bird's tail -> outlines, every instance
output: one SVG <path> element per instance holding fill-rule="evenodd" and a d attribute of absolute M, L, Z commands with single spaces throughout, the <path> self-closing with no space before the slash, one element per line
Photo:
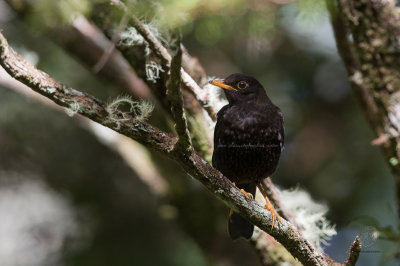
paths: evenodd
<path fill-rule="evenodd" d="M 230 215 L 228 224 L 228 228 L 229 234 L 232 240 L 239 239 L 237 238 L 243 237 L 247 239 L 250 239 L 253 233 L 254 229 L 254 225 L 249 222 L 244 218 L 238 214 L 230 212 Z M 251 193 L 254 198 L 256 189 L 256 185 L 255 183 L 251 183 L 251 184 L 242 185 L 238 186 L 238 188 L 243 189 L 247 192 Z"/>

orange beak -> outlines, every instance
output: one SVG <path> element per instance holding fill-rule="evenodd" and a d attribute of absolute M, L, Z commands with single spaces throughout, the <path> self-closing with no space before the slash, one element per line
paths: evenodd
<path fill-rule="evenodd" d="M 224 81 L 220 80 L 212 80 L 210 81 L 209 82 L 209 83 L 215 86 L 217 86 L 223 89 L 228 90 L 232 90 L 236 91 L 238 90 L 233 87 L 224 83 Z"/>

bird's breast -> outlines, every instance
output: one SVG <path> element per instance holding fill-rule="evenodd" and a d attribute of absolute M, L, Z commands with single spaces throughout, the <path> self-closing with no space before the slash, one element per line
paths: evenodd
<path fill-rule="evenodd" d="M 283 143 L 283 131 L 282 122 L 279 122 L 279 110 L 264 108 L 255 109 L 249 108 L 232 108 L 227 110 L 221 115 L 218 118 L 214 136 L 214 144 L 213 163 L 216 168 L 233 181 L 240 184 L 241 183 L 258 182 L 262 179 L 272 174 L 275 170 L 278 163 Z"/>

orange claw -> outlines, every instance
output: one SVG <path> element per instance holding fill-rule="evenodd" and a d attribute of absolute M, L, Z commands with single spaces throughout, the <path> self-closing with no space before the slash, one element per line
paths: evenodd
<path fill-rule="evenodd" d="M 275 220 L 277 220 L 279 224 L 280 222 L 281 224 L 281 219 L 279 215 L 276 211 L 273 206 L 269 200 L 267 196 L 267 194 L 264 190 L 260 184 L 257 184 L 257 186 L 260 191 L 264 197 L 267 203 L 265 206 L 265 210 L 266 209 L 271 213 L 271 217 L 272 221 L 271 229 L 273 228 L 275 224 Z"/>
<path fill-rule="evenodd" d="M 248 192 L 243 189 L 240 189 L 240 190 L 245 197 L 251 200 L 253 200 L 253 196 L 252 194 Z M 235 182 L 232 182 L 235 187 L 237 187 Z"/>
<path fill-rule="evenodd" d="M 265 210 L 266 208 L 269 212 L 270 210 L 272 222 L 271 229 L 273 228 L 275 224 L 275 220 L 277 220 L 279 224 L 280 222 L 281 224 L 281 220 L 279 215 L 276 211 L 273 206 L 269 201 L 268 199 L 268 203 L 265 206 Z"/>
<path fill-rule="evenodd" d="M 253 200 L 253 195 L 251 193 L 247 192 L 243 189 L 240 189 L 240 190 L 245 197 L 251 200 Z"/>

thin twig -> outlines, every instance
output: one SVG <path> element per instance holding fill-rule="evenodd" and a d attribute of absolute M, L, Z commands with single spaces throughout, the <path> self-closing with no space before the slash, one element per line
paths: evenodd
<path fill-rule="evenodd" d="M 62 84 L 28 63 L 9 46 L 4 36 L 0 33 L 0 63 L 11 76 L 25 84 L 35 91 L 45 96 L 61 106 L 68 107 L 74 104 L 78 113 L 131 138 L 150 148 L 160 152 L 179 163 L 187 173 L 197 179 L 228 206 L 264 231 L 271 235 L 287 249 L 292 255 L 305 265 L 326 265 L 331 262 L 324 254 L 312 247 L 310 243 L 302 237 L 301 233 L 291 224 L 283 219 L 280 224 L 272 228 L 271 214 L 263 207 L 253 200 L 249 200 L 225 177 L 205 161 L 193 150 L 189 157 L 178 150 L 173 149 L 178 139 L 144 122 L 125 114 L 124 119 L 117 124 L 109 121 L 109 115 L 106 109 L 106 105 L 92 96 L 73 89 Z"/>
<path fill-rule="evenodd" d="M 361 250 L 361 241 L 358 235 L 350 247 L 348 257 L 344 264 L 346 265 L 344 266 L 355 266 L 360 254 Z"/>
<path fill-rule="evenodd" d="M 204 68 L 201 64 L 198 58 L 191 56 L 188 51 L 184 46 L 185 45 L 181 44 L 182 54 L 183 52 L 182 59 L 182 65 L 183 67 L 187 72 L 195 81 L 197 83 L 202 87 L 208 83 L 208 81 L 209 81 Z"/>
<path fill-rule="evenodd" d="M 98 73 L 105 65 L 110 58 L 115 48 L 115 43 L 118 41 L 117 36 L 116 34 L 115 37 L 112 38 L 111 42 L 96 64 L 93 67 L 93 71 L 96 73 Z M 127 14 L 125 13 L 121 19 L 117 29 L 118 32 L 121 32 L 123 28 L 125 28 L 127 24 L 128 18 Z"/>

